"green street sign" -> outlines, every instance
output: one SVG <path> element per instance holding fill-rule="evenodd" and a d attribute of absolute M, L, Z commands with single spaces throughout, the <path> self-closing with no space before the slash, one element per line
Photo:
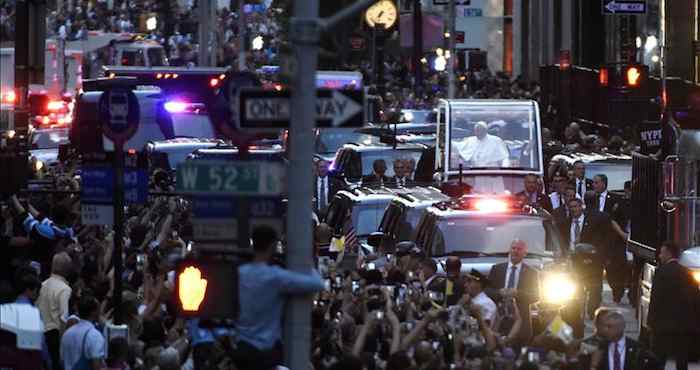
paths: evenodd
<path fill-rule="evenodd" d="M 200 195 L 224 194 L 237 195 L 279 195 L 283 193 L 286 185 L 286 172 L 283 163 L 268 161 L 201 161 L 197 160 L 182 162 L 177 169 L 177 191 L 185 193 Z"/>

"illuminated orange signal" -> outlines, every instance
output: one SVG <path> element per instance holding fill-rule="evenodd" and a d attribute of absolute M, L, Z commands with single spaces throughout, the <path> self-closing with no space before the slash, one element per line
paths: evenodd
<path fill-rule="evenodd" d="M 183 310 L 193 312 L 198 311 L 201 304 L 205 298 L 208 281 L 206 279 L 202 279 L 202 272 L 197 266 L 188 266 L 179 274 L 178 285 L 178 296 Z"/>
<path fill-rule="evenodd" d="M 631 87 L 635 87 L 639 86 L 640 81 L 641 77 L 641 73 L 637 67 L 631 67 L 627 69 L 626 73 L 627 85 Z"/>
<path fill-rule="evenodd" d="M 608 69 L 606 68 L 601 68 L 599 72 L 599 84 L 602 86 L 608 86 L 609 80 Z"/>

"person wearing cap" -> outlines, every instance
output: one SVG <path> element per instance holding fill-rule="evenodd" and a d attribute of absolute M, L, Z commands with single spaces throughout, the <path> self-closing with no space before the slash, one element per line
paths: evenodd
<path fill-rule="evenodd" d="M 494 322 L 497 314 L 497 306 L 493 300 L 485 293 L 485 288 L 490 285 L 489 280 L 487 277 L 475 269 L 472 269 L 470 273 L 467 276 L 467 281 L 465 285 L 465 290 L 471 298 L 471 303 L 477 306 L 480 310 L 483 318 L 490 324 Z"/>
<path fill-rule="evenodd" d="M 566 191 L 568 183 L 568 178 L 566 174 L 563 170 L 559 169 L 554 174 L 552 178 L 552 185 L 554 190 L 555 191 L 549 194 L 549 198 L 552 210 L 556 210 L 561 207 L 566 205 Z"/>
<path fill-rule="evenodd" d="M 453 141 L 453 147 L 459 156 L 459 162 L 454 164 L 462 163 L 471 167 L 501 167 L 508 166 L 509 151 L 506 145 L 500 137 L 488 134 L 488 127 L 486 122 L 480 121 L 474 125 L 474 136 L 468 137 L 462 141 Z"/>

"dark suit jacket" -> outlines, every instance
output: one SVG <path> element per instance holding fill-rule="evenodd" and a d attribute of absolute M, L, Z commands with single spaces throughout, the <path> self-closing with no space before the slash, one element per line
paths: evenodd
<path fill-rule="evenodd" d="M 539 299 L 539 272 L 523 262 L 523 264 L 518 281 L 516 301 L 521 315 L 523 319 L 523 324 L 519 339 L 525 343 L 533 336 L 531 322 L 530 305 Z M 492 265 L 488 279 L 491 285 L 485 292 L 495 301 L 501 303 L 503 298 L 500 294 L 499 290 L 505 287 L 508 264 L 508 262 Z"/>
<path fill-rule="evenodd" d="M 392 185 L 392 179 L 387 176 L 382 176 L 380 182 L 380 179 L 375 173 L 365 176 L 362 177 L 362 186 L 381 186 L 379 185 L 383 183 L 383 185 L 388 186 Z"/>
<path fill-rule="evenodd" d="M 330 203 L 336 193 L 344 188 L 344 185 L 340 179 L 331 176 L 327 176 L 328 184 L 328 193 L 326 201 L 326 208 Z M 314 202 L 313 209 L 320 213 L 324 213 L 326 209 L 317 209 L 317 202 L 316 198 L 318 194 L 318 177 L 314 175 L 313 182 L 313 194 Z"/>
<path fill-rule="evenodd" d="M 400 187 L 399 182 L 398 184 L 399 178 L 396 176 L 390 178 L 390 185 L 393 187 Z M 414 181 L 409 178 L 406 178 L 405 181 L 405 187 L 410 187 L 414 186 Z"/>
<path fill-rule="evenodd" d="M 602 257 L 606 257 L 609 253 L 608 249 L 609 239 L 611 231 L 611 222 L 609 217 L 604 213 L 599 212 L 594 209 L 590 209 L 585 212 L 584 219 L 584 223 L 582 227 L 580 238 L 580 242 L 592 244 L 596 248 L 596 252 Z M 570 244 L 570 234 L 572 222 L 570 217 L 566 223 L 559 224 L 559 228 L 562 242 L 568 247 Z"/>
<path fill-rule="evenodd" d="M 616 201 L 611 195 L 609 191 L 606 194 L 606 198 L 603 213 L 605 213 L 609 216 L 611 216 L 615 207 Z M 593 209 L 599 211 L 598 194 L 596 194 L 592 197 L 586 197 L 585 201 L 587 210 Z"/>
<path fill-rule="evenodd" d="M 592 179 L 586 178 L 585 179 L 585 189 L 583 189 L 584 194 L 581 196 L 584 196 L 587 191 L 592 191 L 593 189 L 593 183 Z M 576 192 L 578 193 L 578 189 L 576 187 L 576 180 L 575 178 L 569 182 L 576 188 Z"/>
<path fill-rule="evenodd" d="M 699 320 L 698 303 L 700 293 L 687 268 L 675 261 L 671 261 L 658 267 L 654 275 L 647 323 L 653 330 L 652 334 L 687 334 L 698 333 L 700 324 Z"/>
<path fill-rule="evenodd" d="M 628 337 L 625 340 L 624 363 L 623 370 L 654 370 L 663 368 L 657 362 L 653 355 L 642 347 L 640 343 Z M 609 344 L 606 342 L 601 349 L 603 356 L 597 368 L 599 370 L 611 370 L 609 364 Z"/>
<path fill-rule="evenodd" d="M 518 196 L 525 196 L 528 200 L 528 204 L 534 207 L 542 208 L 551 213 L 552 211 L 552 206 L 550 198 L 546 195 L 542 193 L 538 193 L 536 201 L 534 204 L 530 202 L 530 198 L 525 190 L 520 192 L 515 195 Z"/>

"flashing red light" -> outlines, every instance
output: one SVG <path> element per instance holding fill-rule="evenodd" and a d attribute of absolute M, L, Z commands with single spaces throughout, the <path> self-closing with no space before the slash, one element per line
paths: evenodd
<path fill-rule="evenodd" d="M 219 82 L 219 79 L 215 78 L 211 78 L 209 82 L 210 87 L 214 87 L 218 86 Z"/>
<path fill-rule="evenodd" d="M 136 150 L 132 148 L 130 148 L 127 153 L 129 154 L 127 155 L 134 155 L 136 154 Z"/>
<path fill-rule="evenodd" d="M 11 90 L 9 92 L 5 93 L 2 97 L 2 102 L 8 104 L 14 104 L 16 101 L 17 100 L 17 96 L 15 92 Z"/>
<path fill-rule="evenodd" d="M 42 119 L 42 124 L 47 125 L 50 123 L 50 118 L 48 116 L 44 116 Z"/>
<path fill-rule="evenodd" d="M 280 84 L 274 84 L 274 86 L 275 90 L 280 91 L 283 89 L 282 85 Z"/>
<path fill-rule="evenodd" d="M 487 212 L 492 213 L 501 212 L 505 212 L 510 208 L 507 202 L 502 200 L 496 199 L 484 198 L 486 199 L 479 199 L 474 201 L 473 206 L 474 209 L 481 212 Z"/>
<path fill-rule="evenodd" d="M 220 80 L 226 79 L 224 78 L 226 77 L 225 74 L 220 74 L 218 78 Z"/>
<path fill-rule="evenodd" d="M 641 79 L 641 73 L 638 67 L 629 67 L 626 72 L 627 85 L 630 87 L 638 87 Z"/>
<path fill-rule="evenodd" d="M 49 104 L 48 102 L 47 107 L 48 111 L 53 112 L 59 111 L 63 109 L 64 107 L 64 103 L 61 101 L 49 101 Z"/>
<path fill-rule="evenodd" d="M 602 86 L 608 86 L 609 81 L 609 77 L 607 68 L 601 68 L 599 72 L 599 84 Z"/>

